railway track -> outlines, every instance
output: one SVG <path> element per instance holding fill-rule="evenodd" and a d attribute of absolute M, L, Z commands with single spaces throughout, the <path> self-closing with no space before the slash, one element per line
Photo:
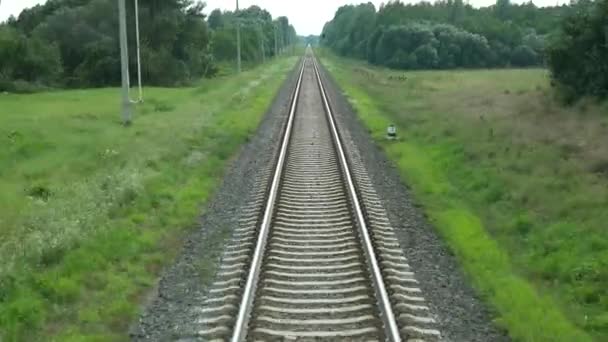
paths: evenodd
<path fill-rule="evenodd" d="M 245 211 L 231 243 L 227 247 L 216 282 L 212 286 L 202 308 L 198 308 L 197 330 L 188 333 L 188 339 L 231 341 L 299 340 L 436 341 L 442 339 L 432 314 L 427 306 L 411 270 L 361 163 L 347 153 L 339 132 L 315 57 L 309 51 L 302 62 L 276 164 L 266 172 L 269 186 L 261 192 Z"/>

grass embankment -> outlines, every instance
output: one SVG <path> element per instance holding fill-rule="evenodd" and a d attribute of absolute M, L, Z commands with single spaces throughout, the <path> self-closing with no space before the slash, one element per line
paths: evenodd
<path fill-rule="evenodd" d="M 552 100 L 547 72 L 539 69 L 513 70 L 402 72 L 372 67 L 360 62 L 327 56 L 322 60 L 337 80 L 376 141 L 399 168 L 403 178 L 413 189 L 417 200 L 423 204 L 432 222 L 457 256 L 474 285 L 497 312 L 497 320 L 514 339 L 524 341 L 567 341 L 608 340 L 608 241 L 605 224 L 608 218 L 608 105 L 587 102 L 566 109 Z M 390 122 L 398 126 L 400 138 L 397 142 L 385 141 L 385 129 Z"/>
<path fill-rule="evenodd" d="M 126 340 L 128 327 L 137 314 L 142 297 L 154 283 L 162 266 L 171 261 L 179 248 L 181 237 L 195 225 L 201 207 L 219 183 L 228 160 L 256 129 L 271 100 L 295 62 L 296 58 L 284 58 L 239 75 L 202 81 L 198 87 L 177 89 L 146 89 L 146 102 L 138 107 L 134 125 L 127 128 L 120 126 L 117 89 L 65 91 L 28 95 L 0 95 L 0 138 L 4 147 L 0 150 L 0 341 L 59 340 Z M 213 245 L 219 249 L 226 232 L 219 232 Z"/>

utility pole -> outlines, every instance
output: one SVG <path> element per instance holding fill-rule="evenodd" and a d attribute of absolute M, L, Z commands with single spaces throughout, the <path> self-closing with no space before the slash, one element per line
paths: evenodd
<path fill-rule="evenodd" d="M 143 102 L 143 95 L 142 80 L 141 63 L 140 40 L 139 17 L 139 9 L 138 0 L 135 0 L 135 7 L 136 41 L 137 62 L 138 74 L 138 85 L 139 97 L 137 102 L 139 103 Z"/>
<path fill-rule="evenodd" d="M 129 74 L 128 55 L 127 34 L 126 13 L 125 0 L 118 0 L 119 14 L 119 28 L 121 60 L 122 96 L 122 116 L 123 124 L 126 126 L 130 125 L 132 120 L 132 113 L 131 102 L 129 96 Z"/>
<path fill-rule="evenodd" d="M 258 23 L 258 31 L 260 46 L 262 61 L 262 63 L 265 63 L 266 58 L 265 47 L 265 38 L 263 32 L 262 24 L 259 21 Z"/>
<path fill-rule="evenodd" d="M 275 57 L 278 57 L 279 53 L 278 42 L 278 36 L 277 27 L 275 23 L 274 28 L 274 33 Z"/>
<path fill-rule="evenodd" d="M 290 52 L 290 37 L 288 36 L 286 36 L 285 43 L 285 50 L 286 54 L 289 54 Z"/>
<path fill-rule="evenodd" d="M 241 47 L 240 26 L 240 20 L 238 12 L 239 12 L 239 0 L 236 0 L 236 14 L 235 12 L 236 17 L 236 21 L 237 39 L 237 73 L 241 73 Z"/>
<path fill-rule="evenodd" d="M 286 43 L 285 35 L 282 29 L 281 31 L 279 31 L 280 42 L 280 46 L 281 48 L 282 54 L 287 54 Z"/>

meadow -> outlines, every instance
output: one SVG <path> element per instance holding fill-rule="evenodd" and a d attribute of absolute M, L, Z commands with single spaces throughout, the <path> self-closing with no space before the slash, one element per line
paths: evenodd
<path fill-rule="evenodd" d="M 0 151 L 0 341 L 59 340 L 128 340 L 127 330 L 139 311 L 142 300 L 154 285 L 161 269 L 169 264 L 179 250 L 183 237 L 194 228 L 204 205 L 220 182 L 226 166 L 242 144 L 254 133 L 262 117 L 297 58 L 279 58 L 241 74 L 202 80 L 195 86 L 187 88 L 145 88 L 145 103 L 137 105 L 133 126 L 123 127 L 120 121 L 118 89 L 97 89 L 57 91 L 29 95 L 0 94 L 0 137 L 3 147 Z M 226 237 L 225 232 L 209 238 L 210 260 Z M 209 261 L 209 276 L 213 275 L 214 263 Z"/>
<path fill-rule="evenodd" d="M 321 59 L 340 85 L 375 141 L 395 164 L 438 232 L 459 260 L 465 272 L 480 295 L 496 313 L 496 322 L 516 341 L 607 341 L 608 337 L 608 239 L 605 232 L 608 213 L 608 104 L 586 98 L 567 108 L 555 97 L 547 71 L 543 69 L 466 70 L 405 72 L 370 66 L 362 62 L 341 58 L 325 53 Z M 386 141 L 386 128 L 391 122 L 398 127 L 399 140 Z"/>

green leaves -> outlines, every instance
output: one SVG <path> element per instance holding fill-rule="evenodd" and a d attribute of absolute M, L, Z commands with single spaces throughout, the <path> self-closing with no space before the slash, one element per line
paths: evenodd
<path fill-rule="evenodd" d="M 547 51 L 549 66 L 552 72 L 552 76 L 566 101 L 570 102 L 582 96 L 587 95 L 602 97 L 608 96 L 608 25 L 608 0 L 600 0 L 595 2 L 582 1 L 574 5 L 574 12 L 562 22 L 561 29 L 550 42 Z"/>
<path fill-rule="evenodd" d="M 24 87 L 16 87 L 18 80 L 49 86 L 82 87 L 95 87 L 117 85 L 120 81 L 120 66 L 115 1 L 101 0 L 57 0 L 26 10 L 15 20 L 0 27 L 0 60 L 8 62 L 0 67 L 0 90 L 17 91 Z M 206 21 L 201 13 L 204 5 L 199 2 L 180 0 L 163 1 L 153 0 L 141 0 L 139 9 L 141 30 L 143 76 L 147 85 L 172 86 L 187 83 L 213 72 L 212 60 L 209 56 L 210 36 Z M 135 22 L 133 2 L 128 0 L 128 33 L 131 47 L 135 46 Z M 131 48 L 131 69 L 136 70 L 135 50 Z"/>
<path fill-rule="evenodd" d="M 220 61 L 230 61 L 236 59 L 236 31 L 237 19 L 240 26 L 242 60 L 246 62 L 259 62 L 276 54 L 275 47 L 280 51 L 296 42 L 297 36 L 294 28 L 290 23 L 287 17 L 279 17 L 274 20 L 269 12 L 254 5 L 236 12 L 215 10 L 209 16 L 209 25 L 213 32 L 212 52 L 215 58 Z"/>
<path fill-rule="evenodd" d="M 401 2 L 391 2 L 381 6 L 377 11 L 372 4 L 348 5 L 338 9 L 332 21 L 325 25 L 321 42 L 340 55 L 364 59 L 373 64 L 403 69 L 443 69 L 463 67 L 472 68 L 515 66 L 535 66 L 542 65 L 546 34 L 554 29 L 562 13 L 568 10 L 568 6 L 558 7 L 538 8 L 531 4 L 514 5 L 508 0 L 499 0 L 497 5 L 478 9 L 465 4 L 460 0 L 433 3 L 405 4 Z"/>

